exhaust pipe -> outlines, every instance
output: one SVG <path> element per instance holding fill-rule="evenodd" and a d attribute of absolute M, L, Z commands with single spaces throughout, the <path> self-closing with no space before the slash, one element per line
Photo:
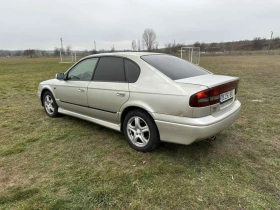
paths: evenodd
<path fill-rule="evenodd" d="M 216 136 L 212 136 L 214 137 L 209 138 L 214 141 L 215 139 L 216 141 Z"/>

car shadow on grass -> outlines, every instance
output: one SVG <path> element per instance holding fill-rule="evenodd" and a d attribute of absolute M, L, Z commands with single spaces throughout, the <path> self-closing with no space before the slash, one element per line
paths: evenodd
<path fill-rule="evenodd" d="M 217 140 L 207 139 L 202 141 L 196 142 L 189 145 L 185 145 L 163 142 L 161 143 L 160 147 L 156 150 L 151 153 L 171 156 L 177 157 L 181 157 L 200 158 L 208 156 L 212 153 L 216 153 L 218 148 L 215 146 L 217 141 L 221 141 L 219 139 Z M 85 120 L 70 116 L 65 115 L 61 115 L 58 119 L 61 123 L 62 121 L 65 126 L 71 125 L 78 128 L 82 128 L 84 132 L 89 132 L 90 137 L 93 134 L 100 137 L 100 136 L 104 135 L 104 138 L 109 138 L 117 142 L 123 146 L 129 148 L 129 146 L 126 141 L 123 133 L 116 131 L 94 123 Z"/>
<path fill-rule="evenodd" d="M 159 150 L 159 152 L 167 153 L 169 155 L 179 156 L 198 157 L 200 158 L 204 156 L 208 156 L 210 153 L 215 152 L 215 142 L 212 140 L 208 139 L 197 142 L 195 142 L 189 145 L 185 145 L 172 143 L 163 142 L 161 146 L 158 150 Z"/>

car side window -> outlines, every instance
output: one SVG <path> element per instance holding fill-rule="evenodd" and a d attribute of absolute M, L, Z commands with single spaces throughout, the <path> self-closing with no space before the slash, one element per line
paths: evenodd
<path fill-rule="evenodd" d="M 124 65 L 123 58 L 115 57 L 101 57 L 99 61 L 95 71 L 93 80 L 96 81 L 115 82 L 126 82 L 124 70 Z"/>
<path fill-rule="evenodd" d="M 124 59 L 125 72 L 127 81 L 131 83 L 132 83 L 136 82 L 140 74 L 140 69 L 138 65 L 132 61 L 128 60 L 129 59 Z"/>
<path fill-rule="evenodd" d="M 97 63 L 98 59 L 99 58 L 91 58 L 84 60 L 79 63 L 72 68 L 68 74 L 67 78 L 68 80 L 79 81 L 90 81 L 92 78 L 93 72 Z"/>

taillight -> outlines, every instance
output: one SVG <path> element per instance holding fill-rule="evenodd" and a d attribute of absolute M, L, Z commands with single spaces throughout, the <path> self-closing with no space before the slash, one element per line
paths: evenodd
<path fill-rule="evenodd" d="M 201 91 L 195 94 L 190 97 L 189 105 L 192 107 L 203 107 L 212 105 L 220 102 L 220 94 L 227 92 L 231 90 L 235 89 L 235 96 L 237 93 L 237 89 L 239 80 L 237 80 L 235 81 L 221 85 L 208 89 Z"/>

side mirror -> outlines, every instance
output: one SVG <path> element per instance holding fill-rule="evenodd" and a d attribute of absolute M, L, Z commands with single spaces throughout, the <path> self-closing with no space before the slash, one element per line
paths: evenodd
<path fill-rule="evenodd" d="M 64 80 L 64 73 L 57 73 L 55 76 L 56 79 L 60 80 Z"/>

